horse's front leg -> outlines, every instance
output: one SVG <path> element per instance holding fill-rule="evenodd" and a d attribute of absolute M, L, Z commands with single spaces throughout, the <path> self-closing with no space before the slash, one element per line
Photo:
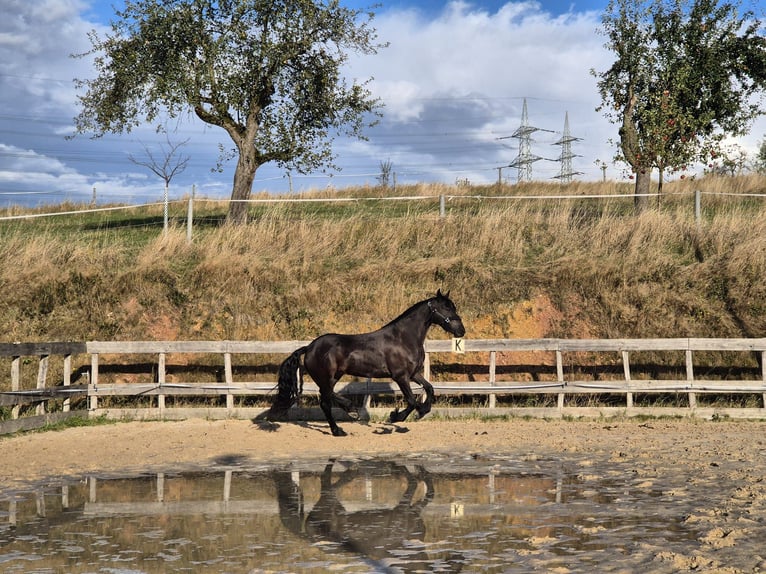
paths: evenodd
<path fill-rule="evenodd" d="M 398 385 L 408 406 L 400 412 L 398 408 L 391 412 L 389 419 L 391 423 L 402 422 L 408 417 L 411 412 L 417 408 L 417 405 L 415 397 L 411 389 L 408 378 L 404 377 L 399 377 L 394 379 Z"/>
<path fill-rule="evenodd" d="M 435 395 L 433 387 L 424 377 L 424 376 L 418 373 L 413 376 L 413 380 L 422 386 L 426 395 L 425 401 L 416 405 L 419 417 L 422 418 L 431 411 L 433 401 L 435 400 Z"/>

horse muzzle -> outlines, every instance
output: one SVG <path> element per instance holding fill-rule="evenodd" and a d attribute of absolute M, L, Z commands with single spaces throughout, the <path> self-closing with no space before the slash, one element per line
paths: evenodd
<path fill-rule="evenodd" d="M 449 321 L 449 332 L 453 334 L 454 336 L 459 337 L 463 337 L 466 331 L 461 321 Z"/>

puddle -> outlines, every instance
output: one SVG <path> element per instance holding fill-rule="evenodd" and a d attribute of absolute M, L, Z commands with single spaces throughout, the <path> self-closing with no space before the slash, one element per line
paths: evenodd
<path fill-rule="evenodd" d="M 490 459 L 432 457 L 426 458 L 314 461 L 271 467 L 237 459 L 223 460 L 205 469 L 169 469 L 161 473 L 120 476 L 86 476 L 79 480 L 47 481 L 31 491 L 0 493 L 0 570 L 7 573 L 48 572 L 129 574 L 181 572 L 497 572 L 538 570 L 567 572 L 676 571 L 679 565 L 661 556 L 693 554 L 703 533 L 702 524 L 688 519 L 700 506 L 682 477 L 663 481 L 628 474 L 615 462 L 584 459 Z"/>

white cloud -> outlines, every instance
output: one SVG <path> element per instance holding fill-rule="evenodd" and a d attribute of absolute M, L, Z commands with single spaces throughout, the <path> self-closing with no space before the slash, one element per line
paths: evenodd
<path fill-rule="evenodd" d="M 578 152 L 579 169 L 594 178 L 602 175 L 592 162 L 598 157 L 609 159 L 613 154 L 607 141 L 616 129 L 594 110 L 600 101 L 590 69 L 605 69 L 610 61 L 597 30 L 601 17 L 595 12 L 554 15 L 544 12 L 536 2 L 510 2 L 494 14 L 463 3 L 455 2 L 433 20 L 416 11 L 387 12 L 374 20 L 381 39 L 391 43 L 375 57 L 361 57 L 352 63 L 355 77 L 374 76 L 373 91 L 387 103 L 381 127 L 370 134 L 372 143 L 381 143 L 369 149 L 382 153 L 386 148 L 400 151 L 394 163 L 416 166 L 415 158 L 423 168 L 442 161 L 441 176 L 473 170 L 471 181 L 494 181 L 497 177 L 496 167 L 509 164 L 518 152 L 507 147 L 519 144 L 514 140 L 496 140 L 513 133 L 520 125 L 523 99 L 527 97 L 530 125 L 560 132 L 568 110 L 572 135 L 585 138 Z M 561 136 L 539 131 L 535 153 L 546 157 L 557 158 L 561 149 L 550 145 Z M 558 173 L 558 164 L 539 161 L 532 170 L 544 180 Z M 433 134 L 435 139 L 415 138 L 412 133 Z"/>
<path fill-rule="evenodd" d="M 602 177 L 595 159 L 610 161 L 615 151 L 607 141 L 616 137 L 617 129 L 595 110 L 600 101 L 590 69 L 606 70 L 614 56 L 603 48 L 599 12 L 547 13 L 535 2 L 508 2 L 494 13 L 463 2 L 454 2 L 436 16 L 415 10 L 392 9 L 381 13 L 373 22 L 380 40 L 391 44 L 374 56 L 352 56 L 348 75 L 361 80 L 372 77 L 371 90 L 386 103 L 381 124 L 368 132 L 370 142 L 359 142 L 338 138 L 335 147 L 343 171 L 331 180 L 336 186 L 374 181 L 382 161 L 391 160 L 401 182 L 467 179 L 475 183 L 496 181 L 498 167 L 508 165 L 518 153 L 518 141 L 506 138 L 520 126 L 523 99 L 527 99 L 530 124 L 548 130 L 536 133 L 533 154 L 556 159 L 562 150 L 551 144 L 559 138 L 568 111 L 571 134 L 584 139 L 574 145 L 574 168 L 590 180 Z M 162 140 L 147 125 L 126 136 L 108 136 L 92 142 L 86 135 L 65 141 L 78 110 L 73 79 L 93 76 L 91 59 L 72 59 L 69 54 L 89 51 L 88 32 L 96 27 L 102 34 L 106 28 L 87 20 L 88 4 L 77 0 L 0 0 L 0 155 L 0 193 L 22 189 L 47 189 L 89 199 L 94 185 L 100 198 L 119 200 L 158 199 L 162 184 L 128 162 L 128 154 L 141 155 L 142 144 Z M 233 145 L 222 130 L 205 126 L 192 118 L 179 123 L 177 140 L 189 139 L 190 168 L 173 182 L 172 193 L 185 195 L 195 183 L 199 194 L 223 198 L 229 194 L 234 165 L 229 163 L 222 174 L 209 171 L 216 164 L 218 143 Z M 254 190 L 287 191 L 286 174 L 271 165 L 258 170 Z M 294 189 L 325 186 L 330 178 L 316 174 L 305 179 L 293 173 Z M 558 173 L 557 162 L 536 162 L 532 176 L 545 181 Z M 742 143 L 752 151 L 764 136 L 766 121 L 761 120 Z M 515 181 L 515 170 L 507 168 L 503 175 Z M 620 169 L 610 167 L 608 176 L 620 177 Z"/>

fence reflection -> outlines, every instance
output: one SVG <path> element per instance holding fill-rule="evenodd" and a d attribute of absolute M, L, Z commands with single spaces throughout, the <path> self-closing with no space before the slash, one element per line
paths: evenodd
<path fill-rule="evenodd" d="M 87 476 L 82 480 L 22 493 L 0 494 L 0 564 L 19 567 L 14 571 L 37 571 L 41 568 L 70 572 L 89 572 L 116 562 L 129 564 L 145 573 L 206 569 L 226 564 L 229 571 L 286 571 L 326 571 L 330 567 L 355 571 L 438 571 L 481 570 L 510 552 L 526 552 L 539 540 L 562 540 L 569 552 L 579 544 L 593 544 L 579 526 L 603 524 L 623 536 L 638 518 L 620 510 L 647 501 L 654 506 L 656 494 L 617 482 L 567 473 L 561 461 L 512 462 L 504 464 L 476 461 L 458 462 L 436 457 L 422 460 L 335 460 L 250 468 L 244 460 L 205 471 L 171 471 L 123 477 Z M 678 510 L 659 505 L 652 510 L 659 531 L 677 527 Z M 29 562 L 34 570 L 22 569 Z"/>

